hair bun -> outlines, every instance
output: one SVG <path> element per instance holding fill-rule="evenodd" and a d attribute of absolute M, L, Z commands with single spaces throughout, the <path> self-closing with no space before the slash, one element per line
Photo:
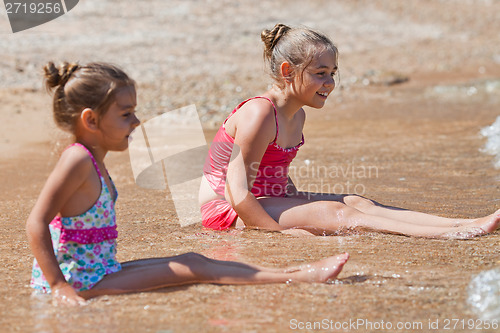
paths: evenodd
<path fill-rule="evenodd" d="M 44 68 L 45 74 L 46 85 L 48 89 L 51 89 L 58 86 L 64 86 L 74 72 L 80 68 L 79 64 L 74 63 L 70 63 L 64 62 L 57 68 L 53 62 L 49 62 Z"/>
<path fill-rule="evenodd" d="M 289 26 L 279 23 L 274 26 L 275 27 L 271 30 L 266 29 L 262 31 L 261 35 L 261 39 L 264 43 L 265 47 L 264 53 L 267 58 L 270 59 L 274 48 L 283 35 L 284 35 L 291 29 Z"/>

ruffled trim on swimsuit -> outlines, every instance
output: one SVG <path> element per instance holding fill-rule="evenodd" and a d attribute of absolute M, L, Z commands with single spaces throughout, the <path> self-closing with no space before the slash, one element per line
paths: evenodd
<path fill-rule="evenodd" d="M 276 143 L 276 140 L 269 144 L 272 146 L 281 151 L 288 153 L 297 151 L 304 143 L 304 138 L 302 135 L 302 139 L 301 142 L 297 145 L 293 147 L 289 148 L 284 148 L 280 146 Z"/>
<path fill-rule="evenodd" d="M 62 227 L 61 219 L 58 215 L 50 224 L 55 228 L 61 230 L 59 242 L 61 243 L 74 242 L 81 244 L 91 244 L 103 242 L 103 241 L 116 239 L 118 235 L 117 226 L 115 225 L 101 228 L 79 229 L 67 229 Z"/>

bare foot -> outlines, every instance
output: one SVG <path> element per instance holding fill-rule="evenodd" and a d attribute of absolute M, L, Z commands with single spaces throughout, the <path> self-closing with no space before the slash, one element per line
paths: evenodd
<path fill-rule="evenodd" d="M 490 215 L 479 219 L 475 218 L 469 219 L 457 219 L 456 221 L 457 227 L 464 226 L 471 226 L 475 224 L 473 223 L 480 223 L 480 221 L 486 221 L 492 218 L 494 218 L 494 216 L 498 216 L 500 213 L 500 209 L 494 213 Z"/>
<path fill-rule="evenodd" d="M 297 271 L 291 273 L 294 275 L 290 281 L 296 280 L 303 282 L 313 282 L 324 283 L 331 279 L 333 279 L 337 277 L 343 268 L 344 264 L 346 263 L 349 258 L 349 253 L 345 253 L 340 255 L 336 256 L 329 257 L 316 262 L 310 264 L 297 267 Z"/>
<path fill-rule="evenodd" d="M 444 239 L 445 238 L 462 239 L 467 239 L 486 234 L 493 232 L 500 227 L 500 209 L 494 213 L 488 216 L 474 220 L 474 221 L 461 226 L 457 227 L 455 231 L 448 232 L 442 235 Z"/>

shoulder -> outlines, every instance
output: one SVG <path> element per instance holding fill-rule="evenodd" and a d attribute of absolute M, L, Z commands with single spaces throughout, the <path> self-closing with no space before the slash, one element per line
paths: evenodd
<path fill-rule="evenodd" d="M 274 119 L 275 115 L 274 105 L 266 98 L 255 98 L 250 100 L 243 104 L 237 112 L 245 118 L 254 119 L 266 119 L 270 118 Z"/>
<path fill-rule="evenodd" d="M 82 179 L 82 180 L 86 178 L 91 172 L 94 167 L 92 159 L 85 149 L 79 146 L 74 145 L 68 148 L 62 153 L 60 158 L 56 166 L 56 170 L 64 175 Z"/>
<path fill-rule="evenodd" d="M 264 98 L 256 98 L 251 100 L 250 100 L 240 107 L 240 109 L 235 113 L 238 114 L 236 127 L 236 131 L 248 133 L 258 133 L 259 135 L 263 135 L 270 138 L 270 141 L 274 139 L 276 130 L 275 113 L 273 104 L 268 100 Z"/>

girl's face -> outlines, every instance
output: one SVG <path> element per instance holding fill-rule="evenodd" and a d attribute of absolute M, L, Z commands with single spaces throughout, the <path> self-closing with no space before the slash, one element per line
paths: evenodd
<path fill-rule="evenodd" d="M 328 96 L 333 90 L 335 87 L 335 82 L 334 77 L 338 68 L 336 54 L 332 51 L 325 51 L 314 58 L 308 66 L 304 70 L 301 75 L 295 75 L 292 86 L 298 100 L 304 105 L 316 108 L 321 108 L 323 107 Z"/>
<path fill-rule="evenodd" d="M 128 146 L 128 140 L 131 133 L 140 123 L 135 114 L 136 102 L 136 92 L 134 87 L 130 86 L 119 89 L 115 96 L 115 100 L 111 105 L 108 110 L 101 118 L 99 122 L 99 130 L 101 137 L 101 144 L 106 150 L 115 151 L 124 151 Z"/>

